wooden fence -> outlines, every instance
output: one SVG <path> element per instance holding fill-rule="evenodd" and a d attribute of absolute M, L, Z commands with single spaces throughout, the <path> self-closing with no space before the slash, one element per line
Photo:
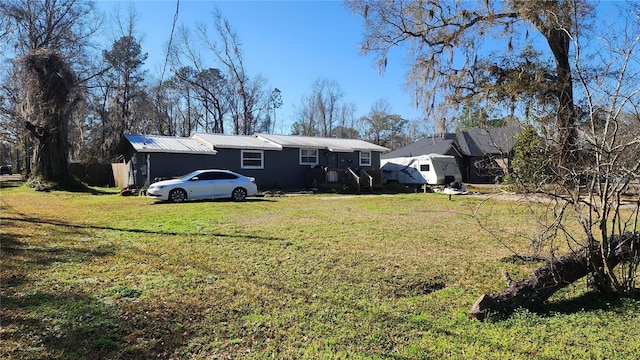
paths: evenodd
<path fill-rule="evenodd" d="M 96 164 L 70 163 L 70 171 L 71 175 L 80 181 L 90 186 L 112 187 L 116 186 L 113 169 L 111 164 Z"/>

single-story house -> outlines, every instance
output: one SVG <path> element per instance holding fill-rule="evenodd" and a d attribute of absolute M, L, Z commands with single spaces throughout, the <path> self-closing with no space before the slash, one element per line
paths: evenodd
<path fill-rule="evenodd" d="M 122 187 L 143 187 L 158 180 L 180 176 L 196 169 L 219 168 L 235 171 L 247 176 L 255 177 L 259 189 L 304 189 L 317 186 L 325 181 L 316 179 L 311 171 L 321 169 L 327 181 L 338 183 L 341 171 L 352 173 L 354 178 L 360 178 L 365 173 L 379 174 L 380 155 L 389 149 L 362 140 L 279 135 L 257 133 L 249 136 L 198 133 L 189 138 L 142 135 L 124 135 L 118 148 L 123 163 Z"/>
<path fill-rule="evenodd" d="M 509 162 L 513 155 L 513 149 L 515 145 L 517 133 L 521 130 L 521 126 L 503 126 L 505 127 L 482 128 L 478 127 L 455 133 L 448 133 L 441 136 L 426 137 L 404 147 L 389 152 L 382 155 L 383 159 L 402 157 L 410 157 L 431 154 L 451 155 L 456 157 L 464 182 L 477 183 L 492 183 L 504 176 L 509 171 Z"/>
<path fill-rule="evenodd" d="M 116 151 L 122 159 L 120 163 L 112 164 L 116 186 L 123 188 L 130 187 L 141 188 L 153 182 L 159 178 L 172 177 L 187 173 L 193 170 L 192 165 L 198 163 L 206 167 L 217 153 L 213 148 L 193 139 L 161 136 L 133 135 L 124 135 L 119 143 Z"/>

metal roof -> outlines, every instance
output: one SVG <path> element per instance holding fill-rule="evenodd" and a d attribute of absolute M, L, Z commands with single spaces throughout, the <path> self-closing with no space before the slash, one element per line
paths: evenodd
<path fill-rule="evenodd" d="M 254 150 L 282 150 L 282 146 L 279 145 L 264 139 L 253 136 L 230 135 L 197 133 L 191 138 L 209 145 L 213 148 L 251 149 Z"/>
<path fill-rule="evenodd" d="M 126 134 L 124 136 L 134 148 L 138 152 L 145 152 L 186 153 L 190 153 L 209 154 L 213 155 L 217 153 L 213 148 L 191 138 L 184 138 L 165 136 L 148 135 Z"/>
<path fill-rule="evenodd" d="M 310 149 L 324 149 L 334 152 L 376 151 L 384 153 L 389 152 L 388 148 L 373 144 L 362 140 L 354 139 L 312 137 L 284 135 L 258 134 L 250 136 L 196 133 L 190 138 L 184 138 L 164 136 L 128 134 L 124 136 L 138 152 L 198 153 L 211 154 L 217 154 L 216 148 L 267 150 L 281 151 L 284 147 Z"/>
<path fill-rule="evenodd" d="M 361 140 L 355 139 L 331 138 L 284 135 L 277 135 L 257 133 L 256 137 L 264 139 L 280 145 L 283 147 L 291 147 L 307 149 L 326 149 L 333 152 L 377 151 L 380 152 L 386 152 L 390 150 L 388 148 L 377 145 Z"/>

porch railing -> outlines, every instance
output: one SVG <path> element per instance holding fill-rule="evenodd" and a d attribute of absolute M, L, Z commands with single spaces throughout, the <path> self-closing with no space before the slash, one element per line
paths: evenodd
<path fill-rule="evenodd" d="M 359 171 L 349 168 L 339 168 L 317 167 L 309 170 L 307 177 L 308 188 L 316 189 L 329 190 L 342 192 L 359 193 L 362 191 L 371 191 L 382 187 L 381 177 L 381 173 L 380 169 L 360 169 Z"/>

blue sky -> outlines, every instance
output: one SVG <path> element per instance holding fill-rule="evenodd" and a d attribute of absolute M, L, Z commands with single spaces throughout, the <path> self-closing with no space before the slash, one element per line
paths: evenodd
<path fill-rule="evenodd" d="M 356 103 L 356 118 L 367 114 L 377 99 L 386 98 L 391 105 L 391 112 L 409 120 L 422 119 L 420 110 L 411 105 L 411 98 L 403 89 L 407 69 L 402 52 L 392 54 L 386 71 L 380 75 L 371 56 L 365 57 L 359 54 L 359 43 L 362 39 L 363 29 L 361 17 L 350 14 L 341 1 L 212 1 L 180 0 L 178 24 L 193 28 L 198 21 L 213 25 L 212 11 L 217 7 L 235 30 L 241 42 L 247 71 L 253 76 L 260 74 L 266 79 L 269 87 L 281 90 L 284 104 L 277 114 L 276 133 L 289 134 L 296 107 L 300 106 L 301 99 L 310 93 L 313 82 L 318 79 L 334 80 L 338 83 L 345 94 L 344 101 Z M 150 1 L 112 1 L 98 0 L 99 9 L 110 15 L 118 7 L 122 15 L 126 16 L 130 3 L 135 7 L 138 17 L 135 30 L 142 38 L 143 51 L 148 53 L 147 68 L 159 78 L 176 8 L 176 0 Z"/>

